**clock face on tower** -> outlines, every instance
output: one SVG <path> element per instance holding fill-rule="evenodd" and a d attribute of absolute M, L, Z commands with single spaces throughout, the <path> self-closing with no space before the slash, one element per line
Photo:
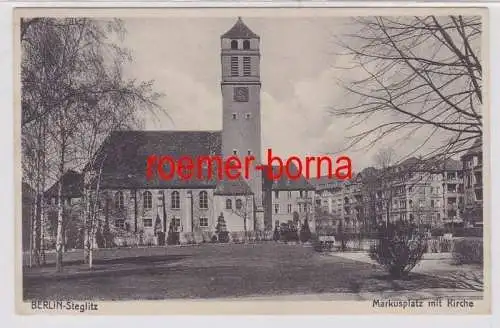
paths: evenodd
<path fill-rule="evenodd" d="M 234 94 L 233 95 L 233 100 L 236 102 L 248 102 L 249 94 L 249 92 L 248 87 L 235 87 L 233 90 Z"/>

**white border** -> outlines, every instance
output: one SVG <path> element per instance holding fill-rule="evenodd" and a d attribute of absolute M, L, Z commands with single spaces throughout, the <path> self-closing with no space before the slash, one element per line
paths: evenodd
<path fill-rule="evenodd" d="M 45 327 L 104 327 L 112 324 L 121 327 L 135 327 L 147 325 L 151 327 L 193 327 L 222 325 L 242 328 L 271 327 L 316 327 L 320 326 L 333 327 L 363 326 L 368 327 L 452 327 L 457 328 L 474 326 L 479 327 L 500 327 L 500 320 L 497 315 L 500 310 L 497 294 L 500 290 L 497 258 L 500 258 L 500 224 L 495 214 L 500 212 L 499 198 L 500 190 L 500 182 L 494 169 L 500 167 L 500 157 L 497 153 L 500 148 L 500 129 L 496 128 L 495 123 L 500 123 L 500 40 L 494 31 L 500 31 L 500 3 L 471 1 L 447 2 L 428 1 L 419 3 L 398 1 L 380 3 L 367 1 L 337 2 L 278 1 L 273 3 L 260 1 L 238 2 L 229 3 L 224 1 L 212 2 L 179 1 L 169 2 L 140 2 L 134 1 L 112 2 L 93 1 L 85 2 L 65 2 L 61 1 L 42 3 L 34 1 L 15 3 L 1 3 L 0 8 L 0 69 L 3 73 L 0 78 L 0 125 L 2 158 L 0 171 L 2 211 L 0 217 L 2 221 L 0 232 L 0 266 L 2 270 L 0 278 L 0 293 L 1 299 L 0 310 L 3 326 L 8 327 L 28 326 Z M 486 6 L 490 8 L 490 51 L 491 139 L 491 178 L 492 216 L 491 225 L 492 301 L 493 317 L 485 316 L 416 316 L 410 317 L 381 315 L 373 316 L 303 316 L 299 317 L 285 316 L 248 317 L 230 317 L 212 316 L 146 317 L 142 316 L 126 317 L 117 317 L 95 316 L 91 317 L 49 316 L 15 316 L 14 311 L 14 227 L 13 142 L 13 132 L 12 45 L 12 9 L 16 6 L 56 7 L 204 7 L 238 7 L 251 6 L 270 7 L 274 6 L 291 7 L 363 7 L 367 6 L 386 7 L 398 6 L 427 7 L 433 6 L 442 7 Z"/>

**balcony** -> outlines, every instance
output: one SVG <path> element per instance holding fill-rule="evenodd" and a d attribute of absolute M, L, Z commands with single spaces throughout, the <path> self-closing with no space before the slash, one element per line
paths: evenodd
<path fill-rule="evenodd" d="M 360 194 L 362 193 L 362 189 L 359 187 L 357 187 L 353 189 L 352 192 L 354 194 Z"/>
<path fill-rule="evenodd" d="M 299 197 L 296 199 L 297 203 L 308 204 L 312 204 L 312 197 Z"/>
<path fill-rule="evenodd" d="M 463 179 L 461 178 L 448 178 L 443 181 L 443 182 L 451 184 L 461 184 L 463 183 Z"/>
<path fill-rule="evenodd" d="M 442 223 L 447 224 L 459 224 L 464 222 L 465 221 L 461 218 L 459 218 L 453 217 L 455 218 L 444 218 L 442 219 Z"/>

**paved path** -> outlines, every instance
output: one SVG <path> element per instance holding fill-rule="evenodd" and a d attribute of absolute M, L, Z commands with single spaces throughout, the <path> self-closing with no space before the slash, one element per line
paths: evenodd
<path fill-rule="evenodd" d="M 457 284 L 469 289 L 481 291 L 483 288 L 484 283 L 483 278 L 483 268 L 478 265 L 457 265 L 453 264 L 451 253 L 426 253 L 424 256 L 422 261 L 418 263 L 412 271 L 414 273 L 430 275 L 435 277 L 452 280 L 455 280 Z M 357 261 L 369 264 L 376 265 L 374 261 L 370 259 L 367 253 L 363 252 L 338 252 L 330 255 L 336 257 L 340 257 Z"/>

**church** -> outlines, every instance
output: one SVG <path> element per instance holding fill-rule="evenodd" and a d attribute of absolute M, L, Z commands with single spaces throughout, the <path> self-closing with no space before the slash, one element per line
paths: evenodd
<path fill-rule="evenodd" d="M 246 232 L 266 232 L 271 235 L 276 222 L 286 222 L 297 217 L 303 222 L 307 216 L 312 232 L 315 226 L 313 217 L 314 187 L 304 178 L 290 180 L 284 174 L 279 180 L 269 181 L 264 170 L 253 170 L 248 179 L 228 180 L 218 180 L 215 174 L 212 178 L 183 180 L 175 176 L 168 181 L 159 178 L 147 179 L 145 172 L 147 157 L 153 154 L 164 155 L 173 158 L 207 156 L 255 156 L 254 166 L 262 164 L 261 116 L 260 97 L 261 90 L 260 69 L 260 38 L 239 17 L 234 26 L 221 36 L 221 87 L 223 112 L 221 131 L 114 131 L 103 143 L 98 153 L 100 159 L 100 222 L 108 222 L 114 233 L 123 236 L 141 234 L 150 241 L 157 231 L 167 232 L 172 225 L 180 232 L 181 242 L 199 242 L 209 240 L 216 228 L 219 217 L 223 216 L 227 228 L 234 240 Z M 48 192 L 49 198 L 55 197 L 57 188 L 53 187 Z M 89 166 L 84 172 L 97 169 Z"/>

